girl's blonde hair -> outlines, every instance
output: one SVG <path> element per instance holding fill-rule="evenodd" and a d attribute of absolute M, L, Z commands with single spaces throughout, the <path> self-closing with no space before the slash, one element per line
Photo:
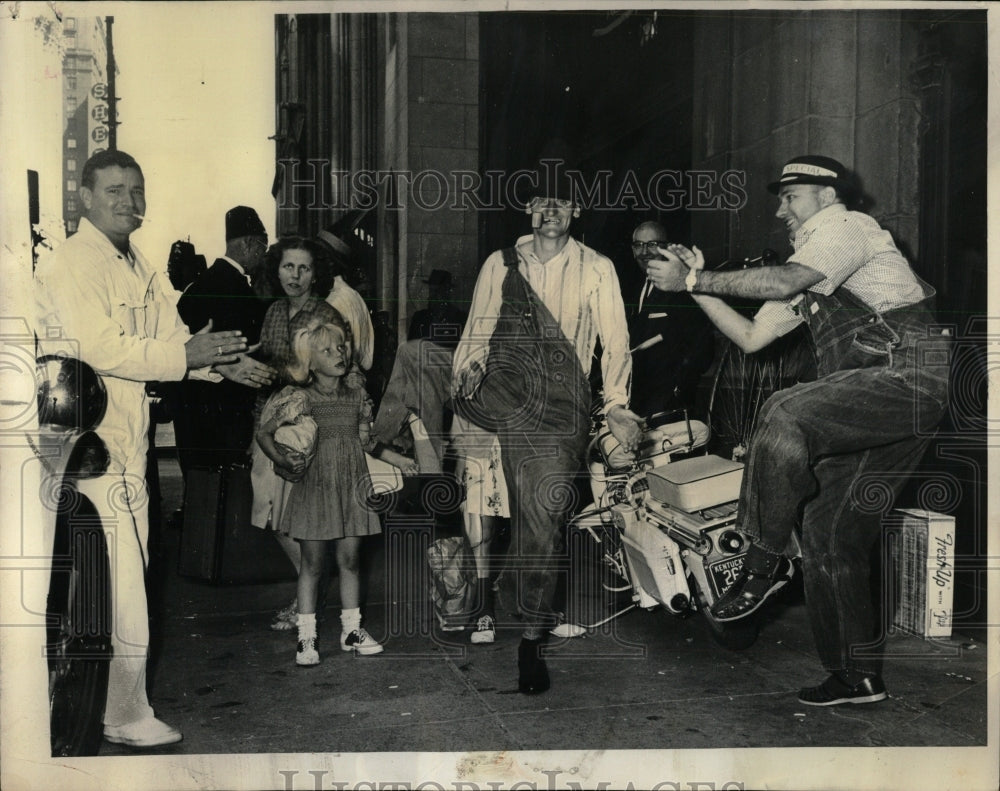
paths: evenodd
<path fill-rule="evenodd" d="M 322 348 L 324 344 L 333 342 L 333 330 L 338 329 L 342 332 L 348 348 L 346 363 L 348 370 L 353 363 L 353 337 L 350 327 L 341 315 L 339 313 L 321 317 L 311 313 L 296 328 L 293 321 L 291 344 L 292 359 L 287 368 L 287 372 L 291 380 L 300 385 L 309 384 L 312 379 L 311 367 L 314 352 Z"/>

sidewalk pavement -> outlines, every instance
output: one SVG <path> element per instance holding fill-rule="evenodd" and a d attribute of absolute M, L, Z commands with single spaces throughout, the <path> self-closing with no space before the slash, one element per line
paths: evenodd
<path fill-rule="evenodd" d="M 432 629 L 425 574 L 418 558 L 428 531 L 398 524 L 370 543 L 366 627 L 386 648 L 379 656 L 358 657 L 340 650 L 336 584 L 319 628 L 322 663 L 310 669 L 295 666 L 296 632 L 269 630 L 273 614 L 295 596 L 294 572 L 288 564 L 279 582 L 215 586 L 176 575 L 179 529 L 161 528 L 159 597 L 153 605 L 154 655 L 151 664 L 151 702 L 160 718 L 184 732 L 183 742 L 157 751 L 166 754 L 497 751 L 512 750 L 594 750 L 852 746 L 970 746 L 987 744 L 987 652 L 981 636 L 956 630 L 952 639 L 930 642 L 897 633 L 887 640 L 884 677 L 891 698 L 876 704 L 819 708 L 800 705 L 796 692 L 825 678 L 815 653 L 801 595 L 790 594 L 768 611 L 756 644 L 737 652 L 718 646 L 698 616 L 681 620 L 661 610 L 634 610 L 578 639 L 550 641 L 551 690 L 530 698 L 516 692 L 516 651 L 521 632 L 515 625 L 499 630 L 494 644 L 470 646 L 465 635 L 444 635 Z M 180 475 L 172 459 L 160 459 L 164 514 L 180 506 Z M 100 755 L 128 755 L 130 749 L 105 743 Z M 396 572 L 386 575 L 386 556 L 416 558 L 412 563 L 390 563 Z M 271 562 L 285 563 L 275 543 Z"/>

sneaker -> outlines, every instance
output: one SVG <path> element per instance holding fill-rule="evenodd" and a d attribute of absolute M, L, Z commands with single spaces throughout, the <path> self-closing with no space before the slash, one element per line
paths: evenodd
<path fill-rule="evenodd" d="M 836 674 L 832 674 L 829 678 L 820 685 L 800 690 L 798 700 L 805 705 L 820 706 L 830 706 L 842 704 L 861 704 L 881 701 L 887 698 L 887 693 L 882 679 L 878 676 L 870 676 L 866 677 L 856 685 L 852 686 L 840 679 Z"/>
<path fill-rule="evenodd" d="M 435 613 L 439 630 L 442 632 L 460 632 L 464 631 L 466 627 L 465 624 L 454 621 L 449 621 L 438 613 Z"/>
<path fill-rule="evenodd" d="M 296 663 L 299 666 L 314 666 L 320 663 L 320 658 L 318 652 L 318 641 L 316 636 L 300 639 L 297 644 Z"/>
<path fill-rule="evenodd" d="M 342 633 L 341 638 L 341 647 L 343 651 L 353 651 L 357 654 L 362 655 L 372 655 L 381 653 L 385 648 L 373 638 L 362 626 L 348 633 Z"/>
<path fill-rule="evenodd" d="M 294 599 L 289 605 L 278 612 L 270 625 L 270 630 L 283 631 L 290 630 L 296 628 L 297 624 L 297 612 L 298 608 L 297 599 Z"/>
<path fill-rule="evenodd" d="M 150 716 L 141 720 L 121 726 L 104 726 L 104 740 L 112 743 L 125 745 L 130 747 L 145 748 L 162 746 L 176 743 L 181 741 L 183 737 L 179 731 L 154 717 Z"/>
<path fill-rule="evenodd" d="M 568 621 L 563 613 L 557 613 L 557 625 L 549 632 L 554 636 L 561 638 L 574 638 L 582 636 L 586 633 L 586 628 L 580 625 Z"/>
<path fill-rule="evenodd" d="M 486 644 L 495 642 L 495 622 L 493 617 L 487 614 L 480 617 L 477 621 L 475 629 L 470 636 L 470 642 L 474 644 Z"/>

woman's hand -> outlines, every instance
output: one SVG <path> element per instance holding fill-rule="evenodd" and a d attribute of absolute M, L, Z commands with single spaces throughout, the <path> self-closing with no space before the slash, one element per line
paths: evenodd
<path fill-rule="evenodd" d="M 395 451 L 386 449 L 380 455 L 380 459 L 399 468 L 404 476 L 413 476 L 419 474 L 419 467 L 416 461 Z"/>

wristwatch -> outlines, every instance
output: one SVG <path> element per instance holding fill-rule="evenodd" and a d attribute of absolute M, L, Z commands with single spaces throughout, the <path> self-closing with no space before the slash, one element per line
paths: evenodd
<path fill-rule="evenodd" d="M 693 292 L 697 285 L 697 281 L 698 269 L 690 268 L 685 280 L 685 284 L 687 292 Z"/>

